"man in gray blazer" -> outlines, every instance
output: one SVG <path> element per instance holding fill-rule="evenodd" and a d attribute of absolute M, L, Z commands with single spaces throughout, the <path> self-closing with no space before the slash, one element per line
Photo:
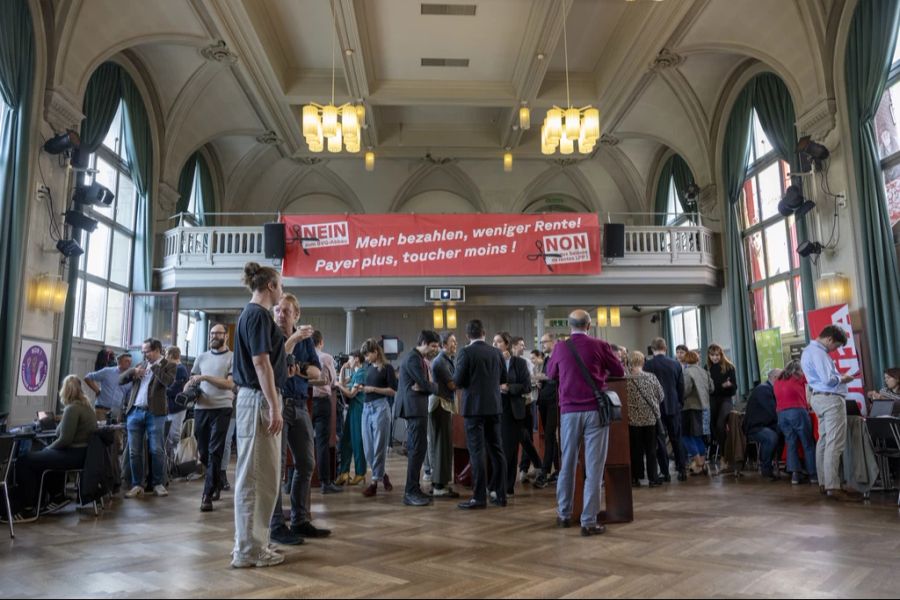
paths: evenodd
<path fill-rule="evenodd" d="M 400 367 L 398 390 L 396 400 L 398 404 L 398 416 L 407 420 L 408 473 L 403 503 L 409 506 L 426 506 L 433 500 L 423 492 L 419 484 L 420 473 L 427 453 L 427 436 L 428 396 L 438 392 L 437 384 L 432 381 L 430 368 L 426 361 L 435 357 L 440 350 L 440 337 L 434 330 L 423 330 L 418 339 L 416 348 L 406 355 Z"/>
<path fill-rule="evenodd" d="M 151 482 L 156 496 L 167 496 L 168 493 L 164 485 L 164 475 L 165 456 L 163 446 L 163 438 L 167 405 L 166 389 L 175 379 L 177 364 L 168 362 L 162 355 L 162 343 L 155 339 L 146 339 L 143 344 L 142 350 L 145 360 L 138 366 L 127 371 L 120 376 L 119 385 L 133 384 L 125 407 L 132 485 L 130 491 L 125 494 L 126 499 L 143 495 L 144 464 L 143 460 L 144 438 L 145 432 L 149 440 L 151 456 Z"/>
<path fill-rule="evenodd" d="M 458 505 L 462 509 L 481 509 L 486 507 L 487 495 L 485 453 L 486 448 L 490 458 L 495 481 L 506 481 L 506 461 L 504 457 L 500 427 L 500 417 L 502 410 L 500 385 L 507 382 L 507 374 L 503 357 L 499 350 L 485 343 L 484 326 L 480 320 L 474 320 L 467 324 L 466 331 L 470 344 L 458 352 L 454 382 L 456 387 L 464 390 L 462 413 L 465 418 L 466 435 L 473 477 L 473 498 Z M 497 498 L 491 501 L 499 506 L 507 506 L 506 488 L 500 485 L 496 491 Z"/>

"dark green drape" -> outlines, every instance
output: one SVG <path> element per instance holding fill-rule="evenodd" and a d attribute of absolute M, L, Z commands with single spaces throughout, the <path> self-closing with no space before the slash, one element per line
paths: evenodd
<path fill-rule="evenodd" d="M 153 229 L 151 186 L 153 171 L 153 144 L 150 124 L 145 105 L 138 89 L 131 78 L 123 70 L 122 75 L 122 97 L 126 108 L 125 131 L 125 145 L 130 173 L 137 192 L 137 213 L 134 261 L 134 274 L 132 286 L 135 291 L 149 291 L 152 285 Z"/>
<path fill-rule="evenodd" d="M 710 344 L 709 331 L 707 324 L 708 316 L 708 308 L 705 306 L 699 306 L 699 313 L 700 329 L 699 329 L 701 349 L 701 355 L 702 363 L 705 364 L 707 356 L 707 352 Z"/>
<path fill-rule="evenodd" d="M 752 79 L 735 102 L 727 125 L 724 146 L 722 150 L 723 179 L 727 201 L 725 212 L 725 227 L 727 268 L 727 288 L 730 298 L 732 334 L 732 351 L 736 368 L 738 389 L 741 394 L 747 393 L 758 378 L 758 370 L 755 343 L 750 318 L 749 298 L 746 288 L 747 277 L 742 238 L 737 213 L 737 205 L 742 192 L 750 150 L 750 134 L 755 84 Z"/>
<path fill-rule="evenodd" d="M 874 376 L 880 380 L 883 369 L 900 365 L 900 280 L 887 207 L 875 132 L 874 119 L 886 86 L 900 18 L 900 3 L 896 0 L 861 0 L 856 8 L 851 25 L 846 56 L 846 72 L 850 138 L 856 177 L 856 201 L 860 208 L 861 235 L 857 242 L 862 249 L 864 292 L 867 311 L 866 326 Z"/>
<path fill-rule="evenodd" d="M 16 335 L 22 291 L 22 276 L 25 259 L 25 233 L 29 192 L 28 159 L 30 151 L 29 132 L 33 91 L 35 43 L 31 13 L 25 0 L 0 0 L 0 100 L 6 107 L 0 107 L 0 114 L 3 120 L 3 133 L 0 137 L 0 316 L 0 416 L 10 412 L 17 384 L 18 342 Z"/>
<path fill-rule="evenodd" d="M 671 357 L 674 356 L 675 348 L 671 315 L 669 310 L 667 309 L 661 311 L 661 323 L 662 337 L 665 339 L 667 347 L 667 355 Z"/>
<path fill-rule="evenodd" d="M 797 138 L 795 126 L 796 119 L 794 105 L 788 89 L 780 77 L 770 73 L 764 73 L 754 78 L 755 85 L 754 106 L 759 116 L 761 125 L 767 137 L 780 157 L 789 163 L 791 171 L 795 173 L 801 171 L 801 164 L 796 150 Z M 806 311 L 816 309 L 813 271 L 811 261 L 801 259 L 800 264 L 804 320 Z M 798 243 L 808 240 L 808 216 L 797 220 Z M 802 188 L 802 181 L 795 176 L 791 183 Z M 807 339 L 810 332 L 806 326 Z"/>
<path fill-rule="evenodd" d="M 203 156 L 198 154 L 198 168 L 199 186 L 201 198 L 201 210 L 200 217 L 201 225 L 211 226 L 215 225 L 215 217 L 211 214 L 216 212 L 216 206 L 211 172 L 208 164 L 206 160 Z"/>
<path fill-rule="evenodd" d="M 694 182 L 694 177 L 685 160 L 679 154 L 673 154 L 664 164 L 658 181 L 654 208 L 656 225 L 661 226 L 666 225 L 668 218 L 667 212 L 668 206 L 668 191 L 670 181 L 674 179 L 675 192 L 683 212 L 688 212 L 687 201 L 687 187 Z"/>
<path fill-rule="evenodd" d="M 176 207 L 176 214 L 184 213 L 188 211 L 191 193 L 194 183 L 198 158 L 199 154 L 194 152 L 189 158 L 182 170 L 179 178 L 178 187 L 179 198 Z"/>

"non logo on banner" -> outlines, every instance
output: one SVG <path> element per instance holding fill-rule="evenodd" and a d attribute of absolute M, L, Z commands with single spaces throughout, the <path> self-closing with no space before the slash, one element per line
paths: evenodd
<path fill-rule="evenodd" d="M 771 370 L 776 368 L 780 369 L 784 369 L 784 358 L 780 328 L 774 328 L 765 330 L 755 331 L 755 337 L 758 359 L 760 370 L 760 376 L 763 380 Z"/>
<path fill-rule="evenodd" d="M 847 335 L 848 343 L 831 354 L 841 375 L 851 375 L 855 378 L 848 385 L 847 399 L 856 401 L 860 405 L 860 409 L 865 413 L 865 389 L 860 358 L 850 320 L 849 307 L 845 304 L 807 312 L 808 321 L 812 337 L 816 337 L 827 326 L 836 325 L 842 328 Z"/>
<path fill-rule="evenodd" d="M 532 215 L 513 214 L 329 215 L 284 215 L 287 243 L 282 273 L 288 277 L 395 277 L 560 275 L 599 274 L 601 270 L 599 221 L 596 214 L 563 213 Z"/>
<path fill-rule="evenodd" d="M 48 379 L 52 355 L 52 344 L 45 342 L 23 338 L 21 348 L 19 366 L 19 374 L 17 396 L 48 396 Z"/>

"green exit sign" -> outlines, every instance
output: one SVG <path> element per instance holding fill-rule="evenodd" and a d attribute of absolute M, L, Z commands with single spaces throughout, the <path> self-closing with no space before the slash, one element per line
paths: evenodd
<path fill-rule="evenodd" d="M 553 328 L 564 328 L 568 327 L 568 319 L 548 319 L 548 327 Z"/>

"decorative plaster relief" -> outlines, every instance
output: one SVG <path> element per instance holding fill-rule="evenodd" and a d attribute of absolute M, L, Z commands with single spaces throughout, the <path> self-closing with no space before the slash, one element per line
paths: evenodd
<path fill-rule="evenodd" d="M 717 187 L 714 183 L 701 188 L 698 200 L 698 208 L 702 217 L 714 220 L 720 220 L 722 216 L 720 199 L 717 192 Z M 727 202 L 727 199 L 723 201 Z"/>
<path fill-rule="evenodd" d="M 238 56 L 229 49 L 223 39 L 217 42 L 200 50 L 201 55 L 207 60 L 232 65 L 238 63 Z"/>
<path fill-rule="evenodd" d="M 604 146 L 611 147 L 615 147 L 620 143 L 620 139 L 610 134 L 602 134 L 599 143 Z"/>
<path fill-rule="evenodd" d="M 256 142 L 267 145 L 276 145 L 281 143 L 284 141 L 280 138 L 279 138 L 274 130 L 269 130 L 264 133 L 256 137 Z"/>
<path fill-rule="evenodd" d="M 663 48 L 651 63 L 649 68 L 653 72 L 657 72 L 676 67 L 684 62 L 684 57 L 671 51 L 669 48 Z"/>
<path fill-rule="evenodd" d="M 313 157 L 297 155 L 293 155 L 292 159 L 301 164 L 308 166 L 313 166 L 321 164 L 324 162 L 324 159 L 317 157 Z"/>
<path fill-rule="evenodd" d="M 55 131 L 60 132 L 69 129 L 73 129 L 78 130 L 80 124 L 85 116 L 80 110 L 68 91 L 62 88 L 48 89 L 45 95 L 45 109 L 44 113 L 45 119 Z"/>
<path fill-rule="evenodd" d="M 835 149 L 840 142 L 840 137 L 837 126 L 837 117 L 836 102 L 834 98 L 827 98 L 820 101 L 811 109 L 798 118 L 797 127 L 800 136 L 810 136 L 814 140 L 822 143 L 831 150 Z"/>
<path fill-rule="evenodd" d="M 167 183 L 165 182 L 159 182 L 159 188 L 158 201 L 159 205 L 162 209 L 162 212 L 156 214 L 169 215 L 174 215 L 180 195 L 177 190 Z"/>

